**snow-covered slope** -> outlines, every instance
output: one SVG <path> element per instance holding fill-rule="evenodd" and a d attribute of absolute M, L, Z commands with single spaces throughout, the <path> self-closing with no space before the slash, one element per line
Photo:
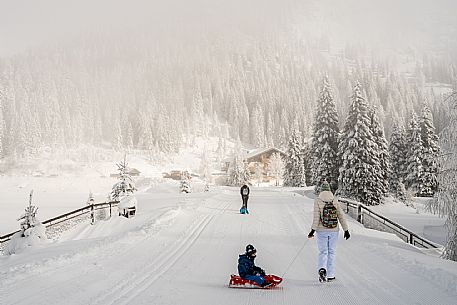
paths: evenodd
<path fill-rule="evenodd" d="M 457 292 L 457 264 L 425 254 L 389 234 L 368 230 L 349 218 L 351 237 L 347 242 L 340 238 L 337 251 L 336 282 L 322 284 L 317 281 L 316 268 L 317 251 L 315 241 L 306 238 L 311 222 L 313 200 L 289 189 L 253 188 L 249 204 L 251 215 L 239 215 L 240 197 L 237 188 L 213 188 L 207 193 L 178 194 L 175 190 L 157 188 L 138 194 L 138 214 L 133 220 L 116 217 L 93 226 L 83 224 L 64 235 L 60 241 L 16 255 L 0 257 L 0 304 L 7 304 L 400 304 L 456 304 Z M 237 258 L 248 242 L 253 244 L 258 248 L 257 264 L 271 273 L 285 277 L 284 281 L 277 290 L 227 289 L 229 275 L 236 272 Z M 303 245 L 304 247 L 296 260 L 291 262 Z"/>
<path fill-rule="evenodd" d="M 69 160 L 67 155 L 41 155 L 37 159 L 23 160 L 20 167 L 11 168 L 7 171 L 7 175 L 0 174 L 0 188 L 2 192 L 0 198 L 0 236 L 20 229 L 16 219 L 23 213 L 25 208 L 28 203 L 30 190 L 34 190 L 33 201 L 35 205 L 39 207 L 38 216 L 41 221 L 51 218 L 84 206 L 87 201 L 89 192 L 92 192 L 96 203 L 105 202 L 112 187 L 118 180 L 118 178 L 109 176 L 118 172 L 116 164 L 123 159 L 123 154 L 106 149 L 90 147 L 82 152 L 78 150 L 67 150 L 68 155 L 75 155 L 74 160 Z M 204 152 L 211 157 L 207 164 L 211 172 L 218 172 L 221 167 L 216 157 L 221 159 L 230 155 L 233 142 L 226 140 L 227 151 L 217 157 L 218 137 L 211 137 L 204 139 L 200 137 L 196 137 L 181 149 L 183 150 L 178 154 L 157 154 L 154 160 L 149 160 L 143 151 L 136 151 L 127 156 L 128 166 L 137 169 L 141 172 L 140 177 L 134 177 L 137 189 L 141 191 L 152 185 L 159 188 L 173 188 L 174 193 L 179 190 L 179 184 L 169 186 L 176 181 L 162 179 L 162 173 L 174 170 L 184 170 L 194 173 L 201 174 L 202 156 Z M 98 156 L 88 164 L 86 151 L 95 151 L 94 155 Z M 196 192 L 204 187 L 197 183 L 198 179 L 194 178 L 192 186 Z"/>

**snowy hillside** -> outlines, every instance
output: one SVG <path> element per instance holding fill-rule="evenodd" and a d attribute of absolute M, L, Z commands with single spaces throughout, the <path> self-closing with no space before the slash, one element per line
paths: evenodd
<path fill-rule="evenodd" d="M 67 150 L 66 154 L 62 156 L 50 155 L 24 161 L 20 167 L 9 168 L 6 175 L 0 175 L 0 188 L 2 192 L 0 199 L 0 208 L 2 212 L 0 224 L 0 236 L 19 229 L 16 219 L 22 214 L 28 199 L 30 190 L 34 189 L 34 201 L 39 208 L 38 216 L 42 221 L 84 206 L 88 198 L 89 192 L 92 192 L 96 203 L 105 202 L 113 184 L 117 182 L 117 178 L 109 175 L 117 173 L 116 165 L 123 157 L 122 153 L 91 147 L 84 151 L 76 150 Z M 226 141 L 227 151 L 219 157 L 216 152 L 218 138 L 210 137 L 205 140 L 200 137 L 195 137 L 191 147 L 185 146 L 179 154 L 159 154 L 152 160 L 138 152 L 127 154 L 127 161 L 130 167 L 138 169 L 141 173 L 139 177 L 135 177 L 135 181 L 140 192 L 149 187 L 163 183 L 162 173 L 174 170 L 186 170 L 200 175 L 203 160 L 202 156 L 205 152 L 208 157 L 207 165 L 212 172 L 220 169 L 217 159 L 221 159 L 230 154 L 233 143 Z M 174 183 L 176 193 L 179 187 L 177 182 L 167 179 L 167 184 Z M 86 153 L 91 150 L 95 153 Z"/>
<path fill-rule="evenodd" d="M 65 234 L 60 241 L 16 255 L 0 257 L 0 304 L 261 304 L 454 304 L 457 297 L 457 264 L 425 254 L 392 235 L 366 229 L 353 220 L 349 219 L 351 238 L 346 241 L 340 238 L 337 253 L 335 282 L 322 284 L 317 281 L 316 267 L 317 253 L 315 241 L 306 238 L 312 219 L 312 199 L 301 195 L 302 191 L 280 188 L 252 188 L 249 215 L 239 215 L 240 199 L 238 188 L 214 187 L 207 193 L 178 194 L 173 186 L 162 184 L 137 195 L 139 204 L 137 217 L 130 219 L 117 217 L 91 225 L 82 224 Z M 238 254 L 242 253 L 247 243 L 253 243 L 258 250 L 256 263 L 269 273 L 284 276 L 284 281 L 276 290 L 227 289 L 230 274 L 235 273 Z M 303 245 L 303 249 L 296 260 L 292 261 Z"/>

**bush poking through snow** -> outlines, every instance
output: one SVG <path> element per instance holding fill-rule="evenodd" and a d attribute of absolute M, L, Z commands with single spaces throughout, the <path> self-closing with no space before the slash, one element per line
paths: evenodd
<path fill-rule="evenodd" d="M 7 255 L 16 254 L 21 252 L 28 247 L 34 246 L 43 242 L 47 240 L 46 233 L 46 229 L 36 217 L 38 207 L 32 205 L 32 201 L 33 189 L 30 194 L 29 206 L 25 208 L 25 212 L 22 216 L 18 218 L 18 221 L 21 221 L 21 230 L 13 235 L 11 239 L 6 246 L 4 251 Z"/>

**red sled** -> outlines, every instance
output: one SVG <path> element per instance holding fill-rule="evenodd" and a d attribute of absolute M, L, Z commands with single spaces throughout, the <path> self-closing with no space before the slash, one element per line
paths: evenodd
<path fill-rule="evenodd" d="M 275 275 L 266 275 L 262 277 L 266 280 L 265 281 L 270 284 L 264 287 L 263 287 L 253 281 L 244 279 L 237 275 L 232 274 L 230 279 L 229 286 L 231 288 L 256 288 L 269 289 L 274 287 L 278 285 L 284 280 L 280 277 Z"/>

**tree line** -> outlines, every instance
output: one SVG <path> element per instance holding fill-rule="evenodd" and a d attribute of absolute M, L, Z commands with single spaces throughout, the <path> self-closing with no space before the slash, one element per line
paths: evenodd
<path fill-rule="evenodd" d="M 177 152 L 191 133 L 208 134 L 238 140 L 260 147 L 274 146 L 282 148 L 287 147 L 289 134 L 295 129 L 310 138 L 314 119 L 313 113 L 321 77 L 327 73 L 332 80 L 332 92 L 338 117 L 345 117 L 350 109 L 348 95 L 355 81 L 359 79 L 361 93 L 377 110 L 378 118 L 385 128 L 386 136 L 390 135 L 395 122 L 421 110 L 423 100 L 428 100 L 434 115 L 434 123 L 438 131 L 442 129 L 445 116 L 439 103 L 440 94 L 427 88 L 427 83 L 445 80 L 452 85 L 456 81 L 454 64 L 450 63 L 442 74 L 443 61 L 424 57 L 409 74 L 402 73 L 386 58 L 369 58 L 363 49 L 332 53 L 317 40 L 274 31 L 268 37 L 240 40 L 235 44 L 229 40 L 203 40 L 194 45 L 157 41 L 146 36 L 110 39 L 103 37 L 85 38 L 66 48 L 58 47 L 42 51 L 37 50 L 0 60 L 0 158 L 18 159 L 35 155 L 43 150 L 78 147 L 82 144 L 104 145 L 120 151 L 134 148 L 168 153 Z"/>
<path fill-rule="evenodd" d="M 424 101 L 419 118 L 414 112 L 405 128 L 403 119 L 394 121 L 389 143 L 386 138 L 383 125 L 379 117 L 379 110 L 363 96 L 360 82 L 356 82 L 352 90 L 351 103 L 342 129 L 340 130 L 339 118 L 329 81 L 326 76 L 323 81 L 315 112 L 312 136 L 305 141 L 299 131 L 294 131 L 289 139 L 284 180 L 287 186 L 320 185 L 324 179 L 340 194 L 368 205 L 379 205 L 389 193 L 402 200 L 406 200 L 409 194 L 414 196 L 433 197 L 438 188 L 438 181 L 440 148 L 430 108 Z"/>

